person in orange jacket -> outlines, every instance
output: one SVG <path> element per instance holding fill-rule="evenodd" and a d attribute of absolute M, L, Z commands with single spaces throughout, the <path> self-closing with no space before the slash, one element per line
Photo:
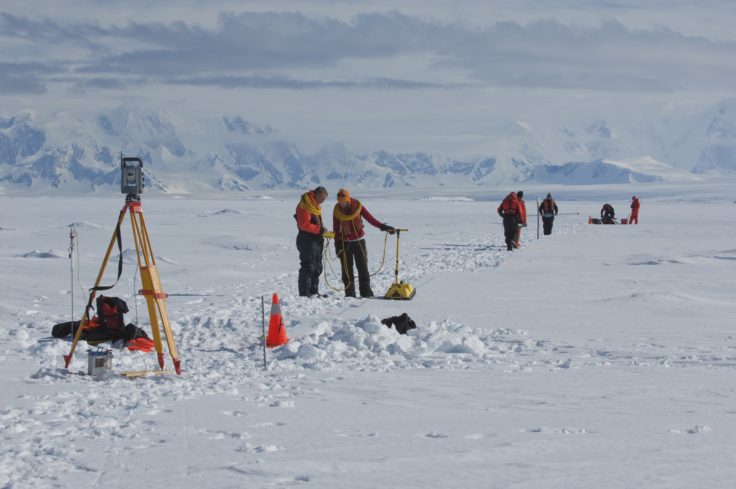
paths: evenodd
<path fill-rule="evenodd" d="M 515 192 L 511 192 L 501 203 L 497 210 L 498 214 L 503 218 L 505 242 L 507 246 L 507 250 L 511 251 L 514 247 L 514 243 L 520 222 L 520 206 L 519 201 Z"/>
<path fill-rule="evenodd" d="M 295 217 L 298 229 L 296 244 L 299 251 L 300 265 L 298 281 L 299 296 L 319 297 L 319 278 L 323 270 L 322 261 L 323 248 L 324 244 L 322 235 L 327 229 L 323 226 L 321 204 L 327 199 L 328 193 L 324 187 L 320 186 L 303 194 L 296 209 Z"/>
<path fill-rule="evenodd" d="M 364 237 L 364 230 L 363 217 L 375 227 L 393 234 L 396 230 L 391 226 L 380 222 L 364 207 L 360 201 L 352 197 L 347 189 L 339 189 L 337 196 L 337 202 L 333 211 L 333 228 L 335 236 L 335 247 L 337 255 L 341 262 L 342 276 L 346 297 L 356 297 L 353 263 L 358 270 L 358 281 L 360 297 L 369 298 L 374 296 L 370 284 L 370 273 L 368 269 L 367 252 Z"/>
<path fill-rule="evenodd" d="M 516 194 L 517 198 L 519 201 L 520 212 L 519 213 L 519 219 L 520 221 L 517 230 L 516 237 L 514 243 L 515 247 L 518 248 L 520 247 L 521 228 L 527 226 L 525 201 L 523 199 L 523 191 L 518 191 Z"/>
<path fill-rule="evenodd" d="M 638 215 L 640 206 L 640 202 L 636 196 L 632 196 L 631 212 L 628 223 L 633 225 L 635 220 L 638 226 Z"/>

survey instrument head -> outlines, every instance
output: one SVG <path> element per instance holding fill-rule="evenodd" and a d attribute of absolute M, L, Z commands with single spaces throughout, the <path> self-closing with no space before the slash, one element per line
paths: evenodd
<path fill-rule="evenodd" d="M 121 192 L 126 195 L 126 200 L 139 200 L 144 187 L 144 178 L 142 170 L 143 164 L 141 159 L 136 157 L 121 157 Z"/>

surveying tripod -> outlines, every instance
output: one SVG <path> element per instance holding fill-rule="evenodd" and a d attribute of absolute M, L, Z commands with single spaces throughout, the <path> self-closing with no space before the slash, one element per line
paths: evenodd
<path fill-rule="evenodd" d="M 100 283 L 103 277 L 111 252 L 116 241 L 121 255 L 119 265 L 118 280 L 122 270 L 122 250 L 120 234 L 120 230 L 126 214 L 130 213 L 134 241 L 143 289 L 138 292 L 144 296 L 146 300 L 154 343 L 159 365 L 162 370 L 164 366 L 164 356 L 159 321 L 163 327 L 166 342 L 177 374 L 181 373 L 180 362 L 170 324 L 165 300 L 168 295 L 163 292 L 150 239 L 145 222 L 139 195 L 128 194 L 123 208 L 120 213 L 115 230 L 105 255 L 94 286 L 91 290 L 80 325 L 75 334 L 69 354 L 64 356 L 65 367 L 68 368 L 84 327 L 90 319 L 88 316 L 97 292 L 113 287 L 100 287 Z"/>

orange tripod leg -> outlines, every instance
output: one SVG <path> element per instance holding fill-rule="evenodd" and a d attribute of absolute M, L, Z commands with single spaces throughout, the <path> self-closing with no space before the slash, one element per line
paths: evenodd
<path fill-rule="evenodd" d="M 142 292 L 146 299 L 154 342 L 158 358 L 159 365 L 163 370 L 164 362 L 163 348 L 159 322 L 163 328 L 168 348 L 177 374 L 181 374 L 181 365 L 170 324 L 165 300 L 168 295 L 163 292 L 152 247 L 142 211 L 139 205 L 131 209 L 133 225 L 133 230 L 142 282 L 143 287 Z"/>

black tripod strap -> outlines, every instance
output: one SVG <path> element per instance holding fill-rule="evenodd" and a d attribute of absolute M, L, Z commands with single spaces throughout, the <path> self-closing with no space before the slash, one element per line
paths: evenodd
<path fill-rule="evenodd" d="M 121 241 L 120 220 L 115 230 L 118 248 L 119 250 L 118 271 L 116 280 L 114 284 L 107 286 L 100 286 L 94 287 L 90 289 L 91 292 L 96 291 L 108 290 L 114 287 L 118 282 L 122 274 L 123 264 L 122 245 Z M 88 307 L 91 305 L 89 303 Z"/>

